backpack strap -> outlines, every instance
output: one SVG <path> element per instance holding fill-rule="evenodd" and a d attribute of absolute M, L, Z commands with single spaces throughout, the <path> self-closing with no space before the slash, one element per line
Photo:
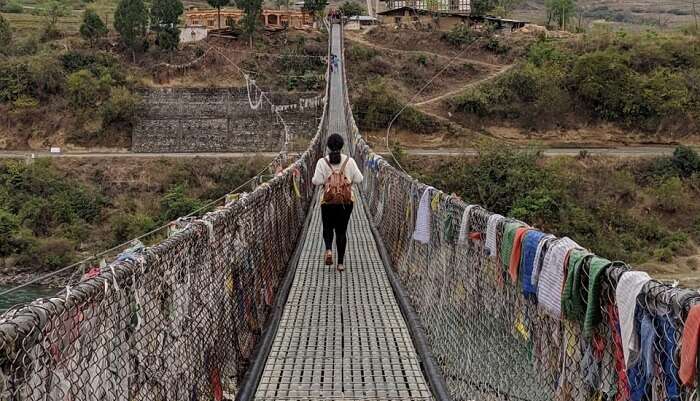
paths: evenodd
<path fill-rule="evenodd" d="M 343 173 L 344 176 L 344 171 L 347 164 L 350 158 L 348 155 L 341 165 L 339 170 L 337 170 Z M 324 157 L 323 159 L 330 168 L 332 172 L 336 172 L 336 171 L 333 167 L 328 158 Z"/>
<path fill-rule="evenodd" d="M 323 159 L 331 170 L 332 172 L 336 171 L 333 169 L 333 167 L 328 158 L 324 157 L 323 158 Z"/>
<path fill-rule="evenodd" d="M 348 155 L 342 164 L 340 168 L 340 170 L 345 176 L 345 171 L 344 171 L 347 164 L 350 158 Z"/>

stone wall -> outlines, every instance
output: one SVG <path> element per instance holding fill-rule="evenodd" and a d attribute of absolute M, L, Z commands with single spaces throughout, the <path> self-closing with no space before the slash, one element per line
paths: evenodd
<path fill-rule="evenodd" d="M 268 103 L 263 101 L 256 110 L 251 108 L 247 90 L 235 88 L 169 88 L 141 92 L 144 108 L 142 117 L 132 132 L 132 151 L 137 152 L 233 152 L 278 151 L 284 142 L 283 125 Z M 317 93 L 299 93 L 295 94 L 272 94 L 268 95 L 286 122 L 292 139 L 311 138 L 316 131 L 323 108 L 322 98 Z M 255 106 L 258 99 L 251 93 L 251 100 Z"/>

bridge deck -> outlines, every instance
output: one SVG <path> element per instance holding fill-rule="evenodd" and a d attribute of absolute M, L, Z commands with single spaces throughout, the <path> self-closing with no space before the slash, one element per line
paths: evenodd
<path fill-rule="evenodd" d="M 408 329 L 394 296 L 369 225 L 361 198 L 356 194 L 357 199 L 350 223 L 348 248 L 346 252 L 346 270 L 340 273 L 324 265 L 322 260 L 323 248 L 320 208 L 317 204 L 312 211 L 312 218 L 283 315 L 256 393 L 256 400 L 309 400 L 313 399 L 336 400 L 421 400 L 432 399 L 431 393 L 423 375 Z M 331 75 L 330 112 L 329 129 L 333 132 L 345 132 L 341 76 L 337 72 Z M 332 52 L 340 56 L 340 36 L 337 24 L 333 29 Z"/>

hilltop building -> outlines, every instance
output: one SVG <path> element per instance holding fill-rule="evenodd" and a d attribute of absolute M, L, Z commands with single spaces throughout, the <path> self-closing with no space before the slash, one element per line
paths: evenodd
<path fill-rule="evenodd" d="M 471 15 L 471 0 L 380 0 L 386 3 L 386 12 L 404 8 L 435 13 L 436 12 L 465 15 Z"/>
<path fill-rule="evenodd" d="M 290 28 L 303 29 L 311 28 L 313 24 L 313 19 L 311 13 L 300 10 L 287 10 L 263 9 L 260 20 L 264 27 L 268 29 L 280 29 L 288 27 Z M 226 22 L 230 17 L 237 22 L 241 20 L 244 15 L 243 10 L 223 8 L 220 14 L 220 25 L 217 21 L 218 13 L 216 9 L 210 9 L 200 10 L 195 7 L 185 12 L 185 22 L 186 26 L 203 26 L 208 30 L 226 27 Z"/>

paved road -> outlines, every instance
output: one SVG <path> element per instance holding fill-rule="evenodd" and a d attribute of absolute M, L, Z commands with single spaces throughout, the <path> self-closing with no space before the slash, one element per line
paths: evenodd
<path fill-rule="evenodd" d="M 596 156 L 629 157 L 650 157 L 671 155 L 676 146 L 631 146 L 629 147 L 613 147 L 609 148 L 593 147 L 552 148 L 543 148 L 542 152 L 544 156 L 552 157 L 559 156 L 577 156 L 583 151 L 588 152 L 589 155 Z M 406 153 L 413 156 L 475 156 L 479 153 L 476 149 L 466 148 L 451 148 L 449 149 L 436 149 L 432 150 L 424 149 L 406 150 Z M 695 148 L 700 151 L 700 147 Z M 378 152 L 382 154 L 387 152 Z"/>
<path fill-rule="evenodd" d="M 274 152 L 240 152 L 218 153 L 143 153 L 121 152 L 73 152 L 54 154 L 46 152 L 12 151 L 0 151 L 0 159 L 20 159 L 29 158 L 33 153 L 35 157 L 68 158 L 164 158 L 237 158 L 260 157 L 272 158 L 278 154 Z M 542 151 L 545 156 L 577 156 L 582 151 L 586 151 L 589 155 L 621 157 L 650 157 L 672 155 L 675 146 L 630 146 L 628 147 L 611 147 L 607 148 L 597 147 L 568 147 L 544 148 Z M 475 156 L 479 153 L 474 148 L 440 148 L 438 149 L 405 149 L 407 154 L 413 156 Z M 379 151 L 380 154 L 389 154 L 385 151 Z M 700 152 L 700 147 L 695 148 Z"/>

